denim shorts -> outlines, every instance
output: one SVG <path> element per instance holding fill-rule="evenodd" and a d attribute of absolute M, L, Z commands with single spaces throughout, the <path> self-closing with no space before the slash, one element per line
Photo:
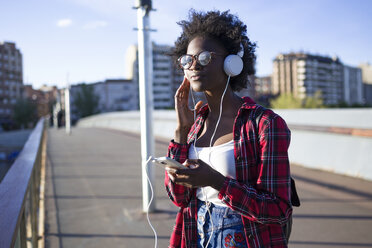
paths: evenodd
<path fill-rule="evenodd" d="M 207 210 L 206 202 L 198 200 L 198 217 L 197 221 L 198 239 L 198 247 L 202 248 L 207 248 L 206 245 L 211 236 L 211 239 L 208 248 L 226 248 L 234 247 L 239 248 L 245 248 L 247 247 L 241 215 L 229 208 L 216 205 L 209 203 L 209 209 L 211 214 L 211 218 Z M 212 221 L 214 229 L 212 235 Z"/>

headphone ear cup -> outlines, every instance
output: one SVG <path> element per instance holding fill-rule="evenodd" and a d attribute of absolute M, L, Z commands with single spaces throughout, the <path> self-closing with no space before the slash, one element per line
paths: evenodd
<path fill-rule="evenodd" d="M 227 75 L 232 77 L 236 76 L 240 74 L 243 68 L 243 62 L 241 58 L 237 55 L 231 54 L 226 57 L 224 61 L 224 70 Z"/>

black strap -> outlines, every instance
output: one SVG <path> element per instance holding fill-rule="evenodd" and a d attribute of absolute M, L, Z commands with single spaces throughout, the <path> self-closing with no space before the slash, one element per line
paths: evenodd
<path fill-rule="evenodd" d="M 299 207 L 300 205 L 300 200 L 298 195 L 297 192 L 294 179 L 291 176 L 291 200 L 292 206 Z M 256 124 L 257 136 L 258 138 L 259 128 L 259 123 L 264 112 L 265 112 L 266 108 L 259 106 L 256 111 L 255 115 Z"/>
<path fill-rule="evenodd" d="M 298 195 L 297 192 L 294 179 L 291 176 L 291 198 L 292 206 L 299 207 L 300 205 L 300 200 Z"/>

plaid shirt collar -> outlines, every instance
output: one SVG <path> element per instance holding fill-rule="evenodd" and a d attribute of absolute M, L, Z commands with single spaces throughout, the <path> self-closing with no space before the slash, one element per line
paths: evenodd
<path fill-rule="evenodd" d="M 188 135 L 188 139 L 187 143 L 189 144 L 193 142 L 196 134 L 199 133 L 200 129 L 202 128 L 207 117 L 209 112 L 209 108 L 208 104 L 206 104 L 199 110 L 195 124 L 194 122 L 195 128 L 190 129 L 193 130 Z M 244 97 L 242 98 L 244 102 L 240 108 L 238 114 L 238 116 L 240 116 L 242 111 L 245 110 L 251 109 L 255 109 L 257 106 L 254 100 L 249 97 Z"/>

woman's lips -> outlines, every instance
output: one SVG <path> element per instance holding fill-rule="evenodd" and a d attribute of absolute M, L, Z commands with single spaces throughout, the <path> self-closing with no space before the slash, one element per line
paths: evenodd
<path fill-rule="evenodd" d="M 191 77 L 191 79 L 196 81 L 203 77 L 203 74 L 193 74 Z"/>

